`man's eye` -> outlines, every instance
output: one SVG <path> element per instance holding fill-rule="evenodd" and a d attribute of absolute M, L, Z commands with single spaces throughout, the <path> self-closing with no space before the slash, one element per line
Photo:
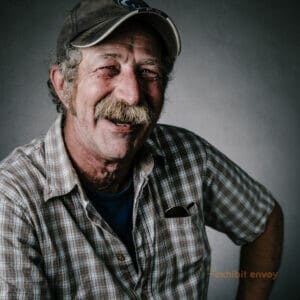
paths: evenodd
<path fill-rule="evenodd" d="M 161 76 L 159 72 L 152 70 L 144 68 L 145 69 L 141 69 L 139 73 L 141 77 L 142 78 L 150 80 L 157 80 L 161 78 Z"/>
<path fill-rule="evenodd" d="M 99 76 L 105 77 L 109 77 L 109 78 L 114 76 L 118 74 L 119 72 L 118 68 L 116 66 L 110 65 L 109 66 L 105 66 L 97 68 L 97 70 L 96 71 Z"/>

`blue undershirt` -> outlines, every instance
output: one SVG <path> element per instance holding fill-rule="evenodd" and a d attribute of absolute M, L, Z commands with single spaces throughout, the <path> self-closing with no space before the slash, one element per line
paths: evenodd
<path fill-rule="evenodd" d="M 126 247 L 133 261 L 136 269 L 137 268 L 136 261 L 135 252 L 132 235 L 132 218 L 133 204 L 134 194 L 133 181 L 131 180 L 127 187 L 120 192 L 116 193 L 101 192 L 97 190 L 91 189 L 85 186 L 85 190 L 91 202 L 98 212 L 109 225 L 118 236 L 123 243 Z"/>

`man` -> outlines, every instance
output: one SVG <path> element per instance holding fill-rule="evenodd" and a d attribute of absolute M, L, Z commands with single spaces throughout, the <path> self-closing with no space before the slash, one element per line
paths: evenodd
<path fill-rule="evenodd" d="M 282 214 L 279 206 L 268 192 L 231 161 L 203 139 L 186 130 L 171 126 L 156 125 L 164 100 L 164 92 L 176 57 L 180 52 L 180 39 L 176 27 L 166 14 L 150 7 L 142 1 L 84 0 L 68 14 L 58 39 L 55 62 L 51 65 L 49 85 L 60 115 L 45 137 L 15 150 L 0 166 L 0 296 L 8 299 L 206 299 L 210 264 L 210 251 L 205 230 L 206 224 L 227 234 L 235 243 L 242 245 L 241 258 L 241 270 L 249 272 L 276 272 L 279 264 L 282 239 Z M 241 280 L 237 299 L 267 299 L 273 280 L 262 280 L 246 277 Z"/>

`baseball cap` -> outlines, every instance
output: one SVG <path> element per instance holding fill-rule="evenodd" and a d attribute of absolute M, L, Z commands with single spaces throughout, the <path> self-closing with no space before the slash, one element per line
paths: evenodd
<path fill-rule="evenodd" d="M 180 54 L 181 47 L 180 36 L 178 31 L 172 20 L 162 11 L 151 7 L 143 1 L 139 0 L 81 0 L 70 12 L 65 19 L 63 26 L 58 38 L 57 45 L 57 57 L 63 56 L 66 46 L 71 45 L 76 48 L 84 48 L 93 46 L 102 41 L 127 20 L 135 18 L 152 27 L 161 37 L 164 42 L 169 55 L 174 59 Z"/>

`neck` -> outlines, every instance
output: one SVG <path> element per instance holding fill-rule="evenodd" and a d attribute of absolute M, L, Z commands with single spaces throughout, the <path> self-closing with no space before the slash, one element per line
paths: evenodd
<path fill-rule="evenodd" d="M 102 156 L 88 149 L 76 139 L 75 135 L 67 134 L 68 129 L 66 125 L 64 129 L 64 140 L 69 156 L 82 184 L 96 190 L 115 193 L 123 189 L 128 182 L 132 173 L 132 165 L 133 157 L 128 156 L 122 159 L 118 159 L 114 160 L 101 157 Z"/>
<path fill-rule="evenodd" d="M 82 184 L 90 189 L 95 190 L 106 192 L 115 193 L 120 191 L 124 189 L 128 183 L 132 174 L 130 166 L 123 171 L 121 166 L 112 167 L 110 164 L 106 167 L 102 167 L 101 169 L 97 170 L 97 174 L 94 173 L 93 175 L 84 171 L 82 168 L 80 170 L 77 165 L 75 167 L 82 183 Z"/>
<path fill-rule="evenodd" d="M 72 161 L 80 180 L 83 185 L 96 190 L 110 192 L 114 193 L 122 190 L 130 180 L 131 173 L 131 166 L 128 162 L 122 161 L 115 162 L 102 159 L 95 159 L 92 157 L 85 156 L 84 158 L 79 159 L 75 156 L 71 156 Z"/>

